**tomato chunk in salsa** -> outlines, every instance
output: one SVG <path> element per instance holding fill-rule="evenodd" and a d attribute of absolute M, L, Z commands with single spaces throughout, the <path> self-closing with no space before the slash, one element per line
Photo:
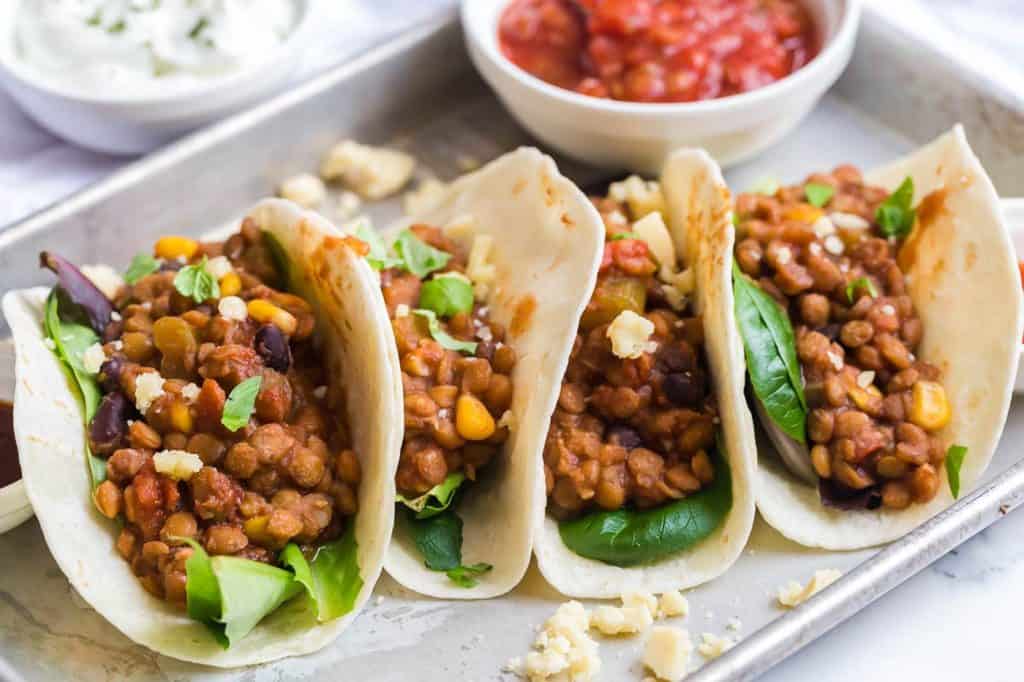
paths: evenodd
<path fill-rule="evenodd" d="M 551 84 L 591 96 L 638 102 L 683 102 L 712 99 L 750 91 L 782 79 L 811 60 L 818 50 L 814 26 L 807 12 L 797 0 L 511 0 L 499 22 L 499 40 L 503 54 L 520 68 Z"/>

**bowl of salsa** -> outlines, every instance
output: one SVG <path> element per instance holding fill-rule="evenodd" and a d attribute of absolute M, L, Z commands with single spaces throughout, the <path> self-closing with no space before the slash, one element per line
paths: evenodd
<path fill-rule="evenodd" d="M 32 516 L 32 510 L 21 478 L 13 427 L 13 409 L 12 400 L 15 386 L 14 369 L 14 351 L 10 339 L 2 339 L 0 343 L 0 534 L 19 525 Z"/>
<path fill-rule="evenodd" d="M 573 157 L 599 165 L 655 174 L 670 151 L 683 146 L 703 146 L 723 164 L 736 163 L 756 154 L 794 128 L 839 76 L 851 57 L 860 13 L 860 0 L 462 0 L 462 18 L 467 45 L 474 64 L 519 122 L 541 141 Z"/>

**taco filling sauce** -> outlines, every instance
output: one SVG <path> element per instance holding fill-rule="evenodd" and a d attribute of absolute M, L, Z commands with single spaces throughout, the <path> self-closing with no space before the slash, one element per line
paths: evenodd
<path fill-rule="evenodd" d="M 627 3 L 619 0 L 513 0 L 501 15 L 499 37 L 502 53 L 520 68 L 551 84 L 586 95 L 637 102 L 685 102 L 723 97 L 760 88 L 782 79 L 811 60 L 819 49 L 814 27 L 806 10 L 794 0 L 641 0 Z"/>
<path fill-rule="evenodd" d="M 931 500 L 936 495 L 947 450 L 938 433 L 950 420 L 951 413 L 938 368 L 915 356 L 925 330 L 909 295 L 899 250 L 914 226 L 913 185 L 909 177 L 895 193 L 866 184 L 857 169 L 842 165 L 830 173 L 811 175 L 804 183 L 763 194 L 741 194 L 735 203 L 740 240 L 735 251 L 739 268 L 788 311 L 793 324 L 808 411 L 806 426 L 812 466 L 821 481 L 822 499 L 844 506 L 898 509 Z"/>
<path fill-rule="evenodd" d="M 582 316 L 544 451 L 545 475 L 551 515 L 563 520 L 602 510 L 647 509 L 689 496 L 712 482 L 716 474 L 709 452 L 714 445 L 718 419 L 714 402 L 709 393 L 701 320 L 692 313 L 687 297 L 692 287 L 692 272 L 674 273 L 674 254 L 659 209 L 649 202 L 660 203 L 660 193 L 653 184 L 632 178 L 611 188 L 610 198 L 593 200 L 604 220 L 607 240 L 596 289 Z M 655 244 L 668 244 L 669 252 L 661 252 L 661 263 L 643 236 Z M 663 235 L 664 241 L 650 236 L 651 231 Z M 633 203 L 623 199 L 631 194 Z"/>
<path fill-rule="evenodd" d="M 197 243 L 179 236 L 158 240 L 154 257 L 138 255 L 113 301 L 115 311 L 99 342 L 81 354 L 86 371 L 95 371 L 104 397 L 88 428 L 91 454 L 105 460 L 105 478 L 94 491 L 94 502 L 104 516 L 125 520 L 115 545 L 147 591 L 182 607 L 186 600 L 186 562 L 195 552 L 183 539 L 194 539 L 209 555 L 225 555 L 278 565 L 280 551 L 292 542 L 309 555 L 317 546 L 339 537 L 356 508 L 360 466 L 338 415 L 343 414 L 341 387 L 328 381 L 322 356 L 313 345 L 314 316 L 308 303 L 285 291 L 273 252 L 255 223 L 248 219 L 226 242 Z"/>

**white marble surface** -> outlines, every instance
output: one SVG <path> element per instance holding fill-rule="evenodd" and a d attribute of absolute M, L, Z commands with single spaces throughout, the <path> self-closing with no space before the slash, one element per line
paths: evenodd
<path fill-rule="evenodd" d="M 927 679 L 931 682 L 950 680 L 1018 680 L 1018 615 L 1024 599 L 1024 512 L 1014 513 L 765 676 L 770 680 L 850 680 Z M 110 678 L 188 679 L 192 671 L 129 646 L 65 589 L 53 592 L 62 580 L 51 562 L 34 583 L 37 602 L 8 592 L 0 574 L 0 657 L 13 642 L 35 641 L 31 679 L 52 679 L 58 669 L 44 663 L 48 656 L 95 657 L 96 646 L 89 639 L 94 631 L 111 659 Z M 119 167 L 124 161 L 77 150 L 53 138 L 24 118 L 7 98 L 0 93 L 0 225 L 10 222 Z M 320 24 L 303 72 L 307 74 L 376 42 L 385 16 L 390 30 L 397 30 L 436 10 L 436 3 L 389 0 L 358 3 L 321 0 L 327 14 Z M 387 580 L 379 590 L 387 599 L 360 618 L 361 628 L 339 647 L 339 656 L 356 651 L 368 669 L 381 671 L 380 679 L 402 679 L 386 672 L 395 658 L 376 639 L 379 626 L 393 632 L 398 622 L 399 646 L 414 646 L 425 631 L 435 628 L 462 630 L 467 625 L 444 614 L 436 602 L 411 599 Z M 1002 27 L 1021 25 L 1024 13 L 1018 2 L 931 0 L 929 5 L 964 34 L 982 36 L 987 46 L 1020 64 L 1024 63 L 1024 47 Z M 535 577 L 516 593 L 532 601 L 531 612 L 541 614 L 554 597 Z M 501 665 L 504 647 L 451 635 L 458 659 L 477 644 L 490 651 L 495 668 Z M 314 674 L 331 670 L 332 655 L 295 663 L 293 671 Z M 16 531 L 28 550 L 42 551 L 39 530 L 33 524 Z M 32 569 L 12 555 L 0 558 L 0 565 L 23 575 Z M 756 546 L 772 548 L 777 539 L 762 527 Z M 465 610 L 474 619 L 486 618 L 486 609 Z M 856 557 L 839 555 L 836 562 L 850 566 Z M 449 679 L 468 679 L 454 666 Z M 517 627 L 509 637 L 523 639 L 522 627 Z M 89 636 L 79 632 L 82 623 L 88 624 Z M 406 649 L 416 659 L 418 650 Z"/>

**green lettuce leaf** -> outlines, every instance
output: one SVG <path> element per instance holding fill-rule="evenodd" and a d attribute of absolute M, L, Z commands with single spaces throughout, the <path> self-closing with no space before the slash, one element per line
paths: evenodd
<path fill-rule="evenodd" d="M 402 260 L 389 254 L 389 249 L 378 232 L 374 230 L 367 220 L 360 220 L 355 230 L 355 235 L 369 246 L 369 253 L 366 257 L 368 264 L 375 270 L 382 270 L 402 265 Z"/>
<path fill-rule="evenodd" d="M 443 330 L 435 312 L 431 310 L 420 309 L 418 308 L 412 311 L 413 314 L 423 317 L 427 320 L 429 333 L 442 347 L 469 355 L 475 354 L 477 347 L 477 343 L 469 341 L 463 341 L 452 336 Z"/>
<path fill-rule="evenodd" d="M 451 254 L 433 247 L 420 239 L 410 230 L 406 229 L 400 233 L 393 246 L 395 252 L 401 260 L 402 266 L 411 273 L 422 279 L 431 273 L 444 267 L 451 258 Z"/>
<path fill-rule="evenodd" d="M 948 482 L 954 498 L 958 500 L 961 486 L 960 475 L 962 465 L 968 451 L 967 447 L 959 445 L 951 445 L 948 449 L 945 462 L 946 466 Z"/>
<path fill-rule="evenodd" d="M 464 277 L 454 273 L 441 273 L 422 284 L 419 301 L 419 308 L 430 310 L 442 317 L 450 317 L 461 312 L 469 312 L 473 309 L 474 297 L 472 284 Z"/>
<path fill-rule="evenodd" d="M 396 495 L 396 501 L 401 503 L 416 513 L 416 519 L 424 519 L 435 515 L 447 509 L 451 504 L 457 491 L 465 480 L 465 475 L 460 472 L 448 474 L 444 481 L 418 497 L 410 499 L 400 494 Z"/>

